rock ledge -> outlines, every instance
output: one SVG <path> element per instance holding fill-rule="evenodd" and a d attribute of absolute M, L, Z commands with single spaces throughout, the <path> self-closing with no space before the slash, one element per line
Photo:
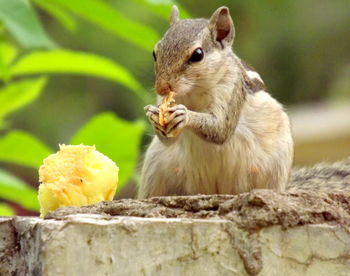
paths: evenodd
<path fill-rule="evenodd" d="M 225 195 L 151 198 L 146 200 L 121 200 L 110 202 L 104 202 L 91 206 L 62 208 L 48 214 L 46 218 L 22 217 L 0 218 L 0 275 L 180 275 L 281 275 L 350 275 L 350 194 L 332 193 L 314 193 L 310 192 L 281 194 L 266 190 L 257 190 L 250 193 L 233 196 Z"/>

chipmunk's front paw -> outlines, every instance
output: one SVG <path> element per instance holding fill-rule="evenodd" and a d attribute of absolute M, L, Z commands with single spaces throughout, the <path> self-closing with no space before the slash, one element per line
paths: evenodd
<path fill-rule="evenodd" d="M 143 108 L 146 110 L 146 115 L 152 126 L 157 135 L 164 136 L 162 137 L 167 137 L 165 127 L 160 125 L 159 122 L 159 112 L 160 112 L 159 108 L 153 105 L 147 105 L 147 106 Z"/>
<path fill-rule="evenodd" d="M 170 115 L 167 119 L 167 123 L 165 128 L 165 132 L 167 137 L 174 137 L 178 136 L 183 129 L 187 124 L 188 120 L 188 115 L 187 108 L 183 105 L 179 104 L 181 105 L 176 105 L 168 110 L 170 114 Z"/>

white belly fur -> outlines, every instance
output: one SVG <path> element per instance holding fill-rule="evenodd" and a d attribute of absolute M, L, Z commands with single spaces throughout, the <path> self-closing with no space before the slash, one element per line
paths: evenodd
<path fill-rule="evenodd" d="M 239 122 L 234 133 L 230 139 L 222 145 L 218 145 L 205 141 L 189 130 L 185 130 L 176 142 L 170 146 L 162 145 L 157 138 L 152 142 L 144 163 L 142 181 L 150 181 L 153 183 L 142 183 L 153 187 L 150 195 L 187 194 L 214 194 L 218 193 L 235 194 L 249 191 L 255 188 L 272 188 L 280 191 L 284 190 L 292 160 L 293 144 L 290 132 L 289 121 L 280 104 L 264 91 L 260 91 L 248 97 L 246 104 L 243 108 Z"/>

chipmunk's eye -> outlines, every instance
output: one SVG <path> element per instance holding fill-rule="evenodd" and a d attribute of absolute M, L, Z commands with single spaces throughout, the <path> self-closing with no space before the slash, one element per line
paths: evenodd
<path fill-rule="evenodd" d="M 153 56 L 155 62 L 157 60 L 156 55 L 154 49 L 153 52 Z"/>
<path fill-rule="evenodd" d="M 194 62 L 198 62 L 202 60 L 204 56 L 204 53 L 202 48 L 196 48 L 192 54 L 189 60 L 190 63 Z"/>

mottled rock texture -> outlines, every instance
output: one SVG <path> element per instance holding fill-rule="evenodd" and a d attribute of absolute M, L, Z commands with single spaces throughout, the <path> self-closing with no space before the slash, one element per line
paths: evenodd
<path fill-rule="evenodd" d="M 145 200 L 120 200 L 79 208 L 63 208 L 48 214 L 46 219 L 18 217 L 0 219 L 0 275 L 147 275 L 293 275 L 350 275 L 350 194 L 335 193 L 319 194 L 310 192 L 300 193 L 280 194 L 266 190 L 257 190 L 250 193 L 233 196 L 202 196 L 154 198 Z"/>

